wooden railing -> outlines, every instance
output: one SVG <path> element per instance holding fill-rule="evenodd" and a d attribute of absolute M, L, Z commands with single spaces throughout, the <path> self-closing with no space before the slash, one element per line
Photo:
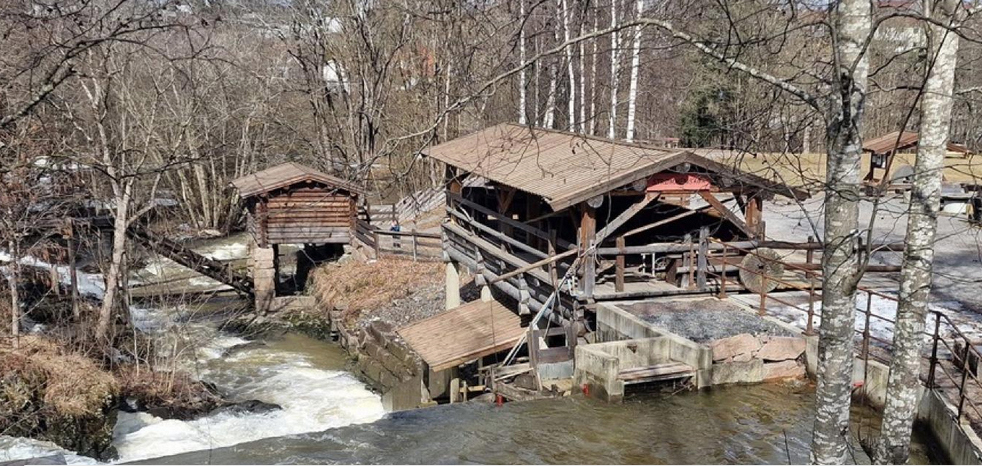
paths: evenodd
<path fill-rule="evenodd" d="M 415 261 L 441 261 L 443 256 L 442 250 L 441 235 L 436 233 L 428 233 L 412 230 L 407 232 L 386 230 L 376 228 L 364 221 L 360 220 L 356 222 L 355 235 L 357 239 L 375 252 L 376 257 L 393 256 L 404 258 L 409 258 Z"/>
<path fill-rule="evenodd" d="M 928 310 L 929 324 L 921 334 L 930 345 L 931 351 L 929 356 L 922 353 L 922 358 L 927 360 L 928 373 L 922 376 L 924 385 L 929 389 L 938 392 L 953 403 L 952 414 L 961 424 L 964 420 L 973 425 L 982 423 L 982 381 L 979 377 L 979 367 L 982 363 L 982 354 L 972 339 L 959 329 L 949 316 L 937 310 Z M 864 379 L 871 359 L 889 366 L 893 349 L 894 328 L 896 323 L 894 317 L 877 314 L 874 300 L 888 301 L 897 307 L 900 300 L 895 296 L 859 285 L 856 293 L 866 299 L 857 298 L 856 313 L 861 325 L 854 325 L 858 345 L 855 350 L 858 358 L 864 362 Z M 758 310 L 761 315 L 768 315 L 767 302 L 773 302 L 806 313 L 807 325 L 803 333 L 807 335 L 817 333 L 813 323 L 816 316 L 821 317 L 821 310 L 816 311 L 816 303 L 820 303 L 821 291 L 815 289 L 815 283 L 821 280 L 821 271 L 794 266 L 785 262 L 784 267 L 792 272 L 801 274 L 809 280 L 809 287 L 803 287 L 783 277 L 766 276 L 765 280 L 777 282 L 783 286 L 807 293 L 808 301 L 805 305 L 795 304 L 761 290 Z M 773 260 L 752 250 L 729 246 L 723 250 L 722 268 L 716 275 L 720 283 L 719 293 L 725 296 L 726 268 L 731 266 L 739 270 L 742 266 L 737 262 L 732 262 L 727 258 L 753 254 L 762 260 Z M 943 357 L 939 351 L 947 352 L 950 357 Z"/>

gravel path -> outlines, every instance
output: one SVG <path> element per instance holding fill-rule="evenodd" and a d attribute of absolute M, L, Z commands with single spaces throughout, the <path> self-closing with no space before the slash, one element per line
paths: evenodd
<path fill-rule="evenodd" d="M 701 300 L 681 300 L 670 302 L 656 302 L 640 303 L 623 307 L 647 322 L 694 341 L 701 343 L 745 333 L 756 335 L 796 336 L 779 325 L 759 317 L 735 305 L 715 299 L 703 299 Z"/>

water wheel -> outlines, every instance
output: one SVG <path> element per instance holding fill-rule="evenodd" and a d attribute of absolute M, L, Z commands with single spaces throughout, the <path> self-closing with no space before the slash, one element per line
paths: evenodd
<path fill-rule="evenodd" d="M 748 254 L 741 260 L 741 268 L 739 271 L 739 278 L 741 283 L 746 289 L 755 293 L 769 292 L 774 290 L 779 283 L 774 278 L 780 278 L 784 272 L 784 265 L 780 260 L 778 253 L 771 249 L 761 248 L 752 253 Z"/>

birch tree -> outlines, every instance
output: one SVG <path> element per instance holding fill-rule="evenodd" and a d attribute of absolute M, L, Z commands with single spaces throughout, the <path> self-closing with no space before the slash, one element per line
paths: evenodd
<path fill-rule="evenodd" d="M 641 29 L 640 25 L 634 28 L 634 34 L 632 52 L 631 72 L 629 90 L 628 102 L 627 125 L 625 139 L 628 141 L 634 141 L 635 125 L 636 105 L 638 86 L 640 62 Z M 644 0 L 637 0 L 636 5 L 636 17 L 640 18 L 642 15 Z"/>
<path fill-rule="evenodd" d="M 519 36 L 519 49 L 521 69 L 519 75 L 519 123 L 523 125 L 527 124 L 527 92 L 526 85 L 527 81 L 526 74 L 527 67 L 524 66 L 526 62 L 526 44 L 525 23 L 526 21 L 525 0 L 519 0 L 519 19 L 520 23 Z"/>
<path fill-rule="evenodd" d="M 575 100 L 576 88 L 573 57 L 573 46 L 568 46 L 564 48 L 564 54 L 567 68 L 568 90 L 569 88 L 567 103 L 568 127 L 568 131 L 575 132 Z M 568 4 L 568 0 L 561 0 L 563 26 L 562 24 L 564 44 L 570 42 L 570 22 L 571 10 Z"/>
<path fill-rule="evenodd" d="M 616 136 L 616 125 L 617 119 L 619 66 L 619 34 L 617 30 L 618 19 L 616 6 L 617 0 L 611 0 L 610 9 L 611 19 L 610 28 L 614 31 L 610 34 L 611 40 L 611 50 L 610 54 L 611 66 L 611 74 L 610 83 L 611 91 L 608 133 L 608 138 L 613 140 Z"/>
<path fill-rule="evenodd" d="M 924 26 L 927 40 L 927 55 L 924 86 L 920 104 L 920 122 L 919 141 L 911 186 L 910 203 L 893 345 L 881 433 L 874 459 L 877 464 L 906 464 L 909 458 L 912 427 L 917 408 L 922 340 L 930 292 L 945 154 L 949 136 L 953 101 L 954 82 L 959 38 L 956 32 L 959 4 L 958 0 L 923 0 L 923 12 L 930 22 Z"/>
<path fill-rule="evenodd" d="M 818 355 L 816 405 L 811 454 L 813 462 L 820 464 L 842 464 L 848 461 L 848 440 L 853 364 L 853 325 L 855 318 L 855 294 L 860 276 L 857 269 L 858 205 L 860 198 L 860 171 L 862 148 L 861 129 L 866 97 L 868 73 L 868 58 L 865 47 L 871 33 L 872 12 L 869 0 L 842 0 L 833 6 L 832 19 L 834 74 L 827 118 L 827 164 L 824 213 L 822 315 Z"/>

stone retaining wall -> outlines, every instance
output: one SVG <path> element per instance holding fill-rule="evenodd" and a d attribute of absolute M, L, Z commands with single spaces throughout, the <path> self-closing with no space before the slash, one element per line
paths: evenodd
<path fill-rule="evenodd" d="M 450 372 L 433 373 L 412 349 L 395 331 L 391 324 L 380 320 L 371 321 L 366 327 L 349 326 L 345 323 L 342 310 L 336 308 L 331 304 L 317 299 L 315 305 L 321 309 L 328 309 L 330 331 L 340 345 L 353 360 L 353 370 L 374 390 L 382 394 L 383 404 L 388 411 L 394 411 L 418 408 L 435 404 L 432 400 L 446 394 Z"/>
<path fill-rule="evenodd" d="M 712 385 L 736 383 L 756 383 L 805 377 L 806 373 L 803 357 L 806 349 L 806 342 L 804 338 L 796 337 L 756 336 L 748 334 L 742 334 L 715 340 L 709 343 L 713 353 Z"/>

